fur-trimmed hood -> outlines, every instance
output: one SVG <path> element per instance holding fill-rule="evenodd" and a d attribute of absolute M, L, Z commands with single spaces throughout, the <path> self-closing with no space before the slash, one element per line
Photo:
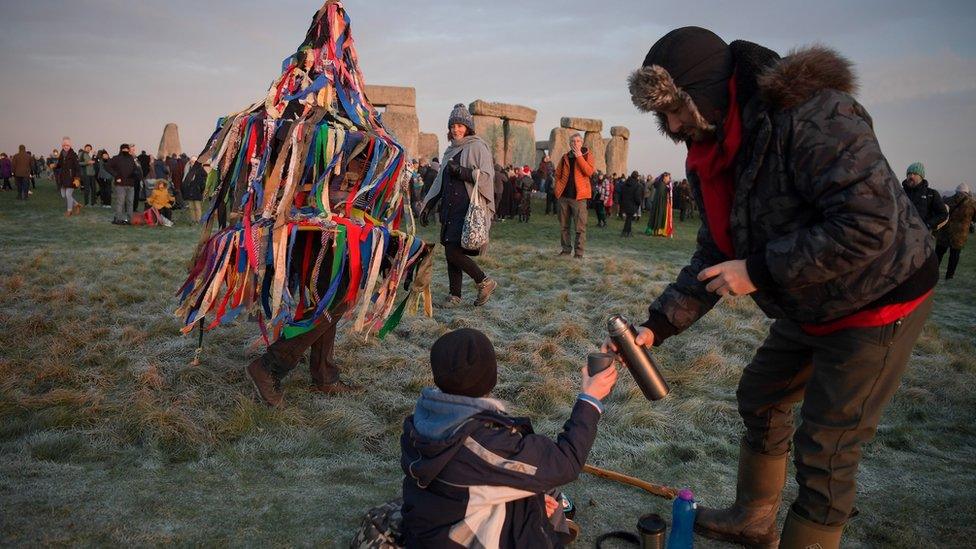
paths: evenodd
<path fill-rule="evenodd" d="M 762 99 L 774 108 L 788 110 L 799 106 L 821 91 L 829 89 L 855 95 L 857 88 L 857 82 L 852 63 L 836 51 L 824 46 L 816 45 L 806 48 L 793 50 L 785 57 L 758 75 L 757 82 Z"/>
<path fill-rule="evenodd" d="M 735 74 L 739 105 L 744 108 L 758 93 L 759 98 L 773 110 L 788 110 L 799 106 L 822 90 L 831 89 L 850 94 L 856 93 L 857 85 L 851 62 L 834 50 L 818 45 L 793 50 L 783 59 L 772 50 L 748 41 L 738 40 L 730 44 L 735 62 Z M 658 120 L 659 130 L 677 142 L 683 141 L 683 137 L 669 131 L 665 113 L 682 106 L 687 106 L 698 129 L 715 132 L 715 127 L 701 115 L 691 96 L 675 84 L 667 70 L 657 65 L 649 65 L 634 71 L 628 79 L 628 86 L 634 105 L 642 112 L 653 112 Z"/>

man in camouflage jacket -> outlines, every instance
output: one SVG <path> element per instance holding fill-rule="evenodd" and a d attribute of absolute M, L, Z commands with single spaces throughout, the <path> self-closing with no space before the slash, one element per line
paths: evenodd
<path fill-rule="evenodd" d="M 774 546 L 781 538 L 776 523 L 792 440 L 799 490 L 782 532 L 782 547 L 837 547 L 854 502 L 855 478 L 863 444 L 872 438 L 882 412 L 895 391 L 931 306 L 930 294 L 939 274 L 932 237 L 899 185 L 879 147 L 868 112 L 851 96 L 856 86 L 849 62 L 831 50 L 820 47 L 797 51 L 784 58 L 759 45 L 739 40 L 729 44 L 706 29 L 687 27 L 673 31 L 657 42 L 629 81 L 633 102 L 640 110 L 655 113 L 662 133 L 688 146 L 687 176 L 703 219 L 695 253 L 676 279 L 650 306 L 648 319 L 639 330 L 639 343 L 656 345 L 690 327 L 724 296 L 749 295 L 773 322 L 769 335 L 741 377 L 736 399 L 747 431 L 741 443 L 736 502 L 728 510 L 699 509 L 695 530 L 709 537 L 758 546 Z M 802 401 L 801 423 L 794 429 L 792 408 Z"/>

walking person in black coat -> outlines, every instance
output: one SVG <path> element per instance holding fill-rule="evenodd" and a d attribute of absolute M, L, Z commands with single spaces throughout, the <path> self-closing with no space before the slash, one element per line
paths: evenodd
<path fill-rule="evenodd" d="M 620 210 L 623 214 L 625 218 L 625 222 L 621 237 L 632 237 L 632 223 L 638 213 L 643 197 L 643 187 L 639 180 L 638 172 L 634 171 L 623 184 L 620 193 Z"/>

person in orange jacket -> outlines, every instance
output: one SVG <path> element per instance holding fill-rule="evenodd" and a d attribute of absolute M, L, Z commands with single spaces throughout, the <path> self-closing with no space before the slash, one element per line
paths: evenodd
<path fill-rule="evenodd" d="M 570 151 L 562 157 L 556 170 L 555 194 L 558 204 L 559 219 L 561 227 L 561 248 L 560 256 L 573 254 L 576 259 L 583 259 L 586 237 L 587 213 L 587 202 L 591 197 L 592 192 L 589 178 L 594 174 L 593 153 L 583 146 L 583 137 L 577 132 L 570 139 Z M 571 218 L 575 228 L 575 250 L 570 238 L 570 224 Z"/>

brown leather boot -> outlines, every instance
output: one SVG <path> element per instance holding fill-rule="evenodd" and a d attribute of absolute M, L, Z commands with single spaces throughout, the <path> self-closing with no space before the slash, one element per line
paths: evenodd
<path fill-rule="evenodd" d="M 314 384 L 312 388 L 313 392 L 329 396 L 334 396 L 348 394 L 355 394 L 364 391 L 362 386 L 347 383 L 341 380 L 330 383 Z"/>
<path fill-rule="evenodd" d="M 480 306 L 485 304 L 489 299 L 491 295 L 498 285 L 497 282 L 487 276 L 483 281 L 477 284 L 478 295 L 474 303 L 475 306 Z"/>
<path fill-rule="evenodd" d="M 698 507 L 694 530 L 704 537 L 741 544 L 750 547 L 775 548 L 780 540 L 776 520 L 780 505 L 782 490 L 785 484 L 788 453 L 777 456 L 772 456 L 756 453 L 743 441 L 740 447 L 736 500 L 730 508 L 718 510 Z"/>
<path fill-rule="evenodd" d="M 844 526 L 828 526 L 815 523 L 800 516 L 791 509 L 784 525 L 779 547 L 785 549 L 839 549 Z"/>
<path fill-rule="evenodd" d="M 281 408 L 283 401 L 283 394 L 280 384 L 280 380 L 268 371 L 263 364 L 263 357 L 258 357 L 246 367 L 245 372 L 251 381 L 260 400 L 270 407 Z"/>

